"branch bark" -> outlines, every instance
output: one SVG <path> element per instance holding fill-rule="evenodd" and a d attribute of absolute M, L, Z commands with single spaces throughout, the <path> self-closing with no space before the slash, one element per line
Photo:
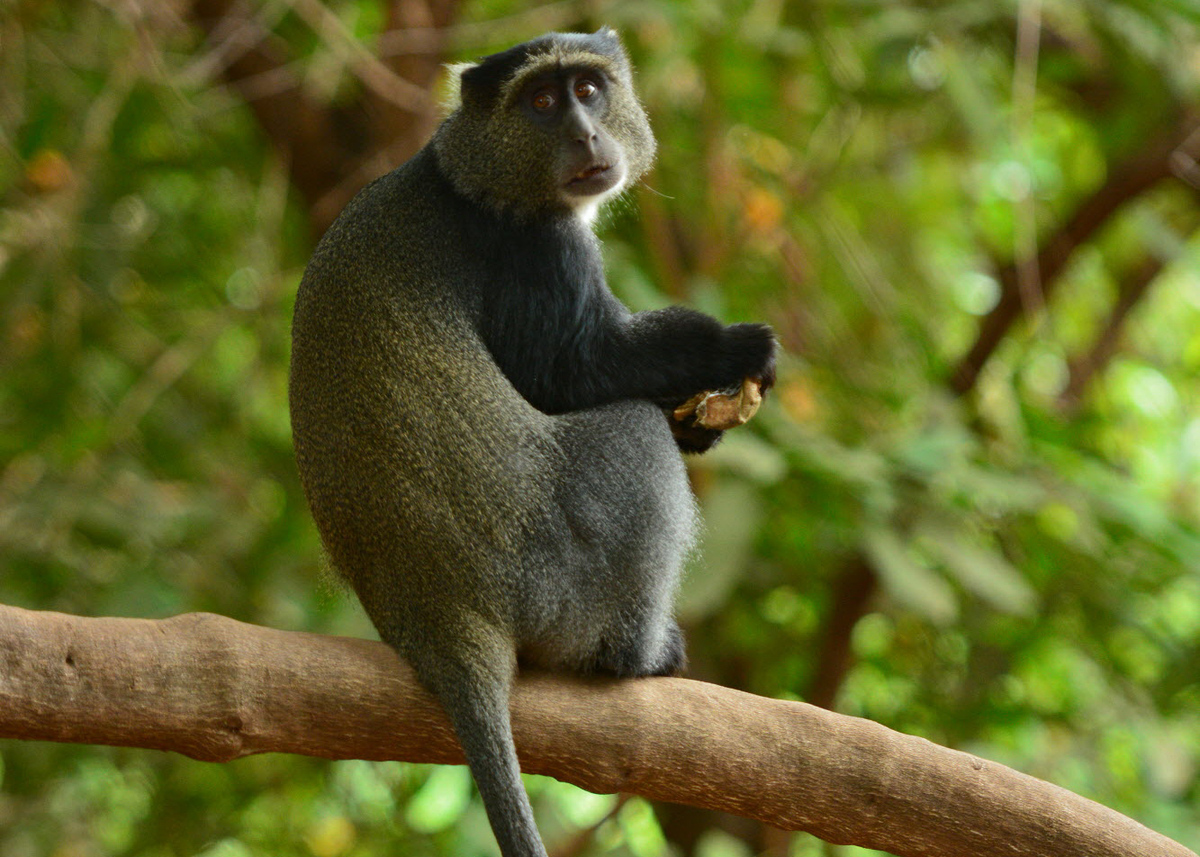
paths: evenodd
<path fill-rule="evenodd" d="M 513 728 L 524 771 L 553 776 L 595 792 L 623 792 L 735 813 L 787 829 L 808 831 L 828 841 L 884 849 L 902 857 L 1055 855 L 1059 857 L 1197 857 L 1194 852 L 1105 807 L 1011 769 L 855 718 L 685 679 L 585 680 L 535 673 L 520 677 L 513 694 Z M 438 705 L 394 652 L 379 642 L 266 629 L 210 614 L 188 614 L 161 621 L 79 617 L 0 606 L 0 737 L 168 749 L 202 760 L 225 761 L 262 752 L 291 752 L 320 757 L 462 763 L 459 748 Z"/>

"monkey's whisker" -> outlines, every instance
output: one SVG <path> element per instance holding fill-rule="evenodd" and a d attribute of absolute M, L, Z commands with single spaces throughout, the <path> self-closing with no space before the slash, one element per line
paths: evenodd
<path fill-rule="evenodd" d="M 644 180 L 639 181 L 639 185 L 648 191 L 663 199 L 673 200 L 677 198 L 675 197 L 664 193 L 658 190 Z"/>

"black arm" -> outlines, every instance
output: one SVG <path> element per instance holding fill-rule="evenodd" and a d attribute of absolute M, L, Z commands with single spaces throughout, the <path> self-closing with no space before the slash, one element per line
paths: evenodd
<path fill-rule="evenodd" d="M 737 388 L 746 376 L 761 379 L 764 392 L 773 385 L 775 376 L 775 339 L 768 325 L 746 323 L 725 325 L 698 311 L 676 306 L 661 310 L 638 313 L 630 318 L 618 338 L 614 370 L 620 373 L 618 382 L 634 388 L 633 396 L 650 399 L 665 407 L 673 408 L 698 392 Z"/>

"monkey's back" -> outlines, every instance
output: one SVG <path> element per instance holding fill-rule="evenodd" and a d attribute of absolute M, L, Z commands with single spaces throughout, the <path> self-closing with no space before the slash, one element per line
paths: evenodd
<path fill-rule="evenodd" d="M 428 149 L 407 164 L 368 186 L 344 211 L 320 243 L 300 285 L 294 316 L 290 396 L 295 447 L 305 491 L 331 561 L 349 579 L 382 634 L 407 649 L 406 639 L 464 625 L 464 613 L 511 634 L 529 652 L 554 651 L 554 661 L 581 659 L 599 631 L 586 629 L 581 604 L 603 614 L 605 604 L 621 597 L 653 601 L 656 613 L 666 610 L 692 526 L 691 498 L 680 458 L 661 413 L 647 402 L 624 402 L 554 418 L 537 411 L 509 383 L 477 333 L 480 278 L 488 276 L 462 229 L 460 201 L 449 197 Z"/>

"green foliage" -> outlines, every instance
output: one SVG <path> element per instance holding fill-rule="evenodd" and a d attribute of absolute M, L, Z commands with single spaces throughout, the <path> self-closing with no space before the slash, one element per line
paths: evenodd
<path fill-rule="evenodd" d="M 769 695 L 804 699 L 821 667 L 825 626 L 846 568 L 867 558 L 880 587 L 847 642 L 853 655 L 836 707 L 1009 764 L 1097 799 L 1200 849 L 1200 256 L 1195 193 L 1173 180 L 1127 201 L 1073 255 L 1045 305 L 1007 335 L 968 396 L 954 398 L 947 381 L 1001 295 L 1001 271 L 1031 237 L 1046 244 L 1078 207 L 1197 103 L 1199 7 L 1188 0 L 896 3 L 888 0 L 616 2 L 538 7 L 514 0 L 465 3 L 455 51 L 468 58 L 555 26 L 581 29 L 608 22 L 624 30 L 660 144 L 659 167 L 627 204 L 601 219 L 613 285 L 637 309 L 682 300 L 731 320 L 769 319 L 786 347 L 778 386 L 759 417 L 692 468 L 709 530 L 682 597 L 696 675 Z M 322 584 L 320 552 L 292 464 L 286 405 L 289 306 L 311 245 L 306 211 L 242 97 L 219 83 L 222 58 L 168 8 L 17 2 L 0 10 L 0 602 L 79 613 L 158 617 L 198 609 L 288 628 L 370 634 L 355 604 Z M 12 743 L 0 747 L 0 851 L 7 855 L 471 855 L 492 853 L 485 819 L 462 770 L 272 757 L 216 766 L 149 752 Z M 591 854 L 656 855 L 670 852 L 651 807 L 529 780 L 550 844 L 597 824 Z M 259 21 L 297 51 L 297 72 L 318 97 L 344 101 L 365 86 L 340 52 L 287 4 L 262 4 Z M 1162 266 L 1078 403 L 1063 397 L 1137 270 Z M 374 0 L 331 2 L 340 24 L 370 46 L 385 17 Z M 1039 9 L 1042 35 L 1036 58 L 1018 51 L 1015 15 Z M 710 830 L 695 854 L 747 854 L 745 843 Z M 1036 61 L 1036 89 L 1022 98 L 1013 80 Z M 796 838 L 793 854 L 854 853 Z"/>

